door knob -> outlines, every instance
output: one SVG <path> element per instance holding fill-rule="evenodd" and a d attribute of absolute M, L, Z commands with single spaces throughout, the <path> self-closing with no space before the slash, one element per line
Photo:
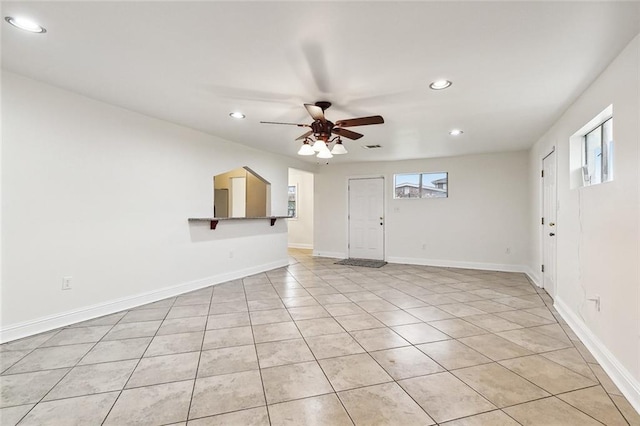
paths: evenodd
<path fill-rule="evenodd" d="M 549 233 L 549 236 L 555 236 L 555 233 Z"/>
<path fill-rule="evenodd" d="M 549 226 L 553 227 L 554 225 L 555 227 L 555 223 L 549 223 Z"/>

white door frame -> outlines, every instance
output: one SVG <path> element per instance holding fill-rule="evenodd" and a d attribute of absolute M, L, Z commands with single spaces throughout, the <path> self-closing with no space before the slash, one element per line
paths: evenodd
<path fill-rule="evenodd" d="M 558 190 L 557 186 L 558 166 L 558 161 L 556 147 L 552 146 L 551 150 L 544 155 L 542 157 L 540 161 L 541 170 L 544 170 L 544 162 L 546 158 L 553 154 L 556 154 L 554 158 L 555 162 L 555 178 L 556 218 L 557 223 L 557 194 Z M 538 287 L 544 288 L 544 273 L 553 273 L 553 284 L 554 282 L 553 294 L 549 294 L 554 300 L 557 293 L 558 284 L 557 279 L 557 247 L 556 252 L 555 266 L 552 271 L 541 272 L 541 279 Z M 545 227 L 547 226 L 548 218 L 545 218 L 545 223 L 543 224 L 539 221 L 540 231 L 540 254 L 541 264 L 544 264 L 545 254 Z M 540 181 L 540 196 L 541 204 L 540 202 L 541 209 L 539 218 L 545 217 L 544 186 L 545 178 L 541 172 Z"/>
<path fill-rule="evenodd" d="M 288 219 L 286 219 L 288 223 L 288 248 L 309 249 L 314 250 L 315 213 L 315 194 L 314 190 L 316 177 L 315 173 L 306 170 L 289 167 L 288 170 L 288 186 L 296 186 L 296 217 Z M 309 238 L 310 244 L 304 243 L 291 243 L 289 238 L 291 234 L 291 228 L 294 226 L 300 226 L 298 219 L 300 211 L 300 196 L 299 192 L 300 188 L 300 181 L 292 181 L 292 170 L 294 174 L 306 174 L 311 175 L 311 186 L 303 186 L 303 191 L 308 191 L 307 195 L 310 199 L 311 208 L 308 212 L 303 210 L 303 215 L 302 222 L 305 222 L 309 216 L 310 217 L 309 222 L 311 226 Z"/>
<path fill-rule="evenodd" d="M 360 175 L 346 176 L 345 182 L 346 188 L 345 200 L 347 208 L 347 219 L 345 222 L 345 230 L 346 240 L 344 244 L 347 259 L 349 257 L 350 229 L 349 217 L 350 212 L 349 191 L 349 181 L 356 179 L 370 179 L 379 178 L 383 179 L 383 218 L 384 216 L 383 224 L 383 245 L 382 249 L 383 255 L 383 260 L 386 260 L 386 249 L 387 233 L 386 220 L 388 215 L 387 208 L 387 199 L 386 195 L 387 189 L 387 180 L 383 174 L 374 174 L 370 175 Z"/>

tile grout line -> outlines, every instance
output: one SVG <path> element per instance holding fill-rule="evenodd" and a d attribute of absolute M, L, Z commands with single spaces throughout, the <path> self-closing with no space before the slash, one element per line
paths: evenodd
<path fill-rule="evenodd" d="M 315 354 L 311 349 L 304 335 L 301 330 L 300 330 L 296 322 L 292 317 L 292 321 L 305 344 L 307 348 L 313 357 L 316 364 L 322 373 L 330 387 L 333 389 L 333 393 L 330 395 L 335 395 L 336 399 L 337 399 L 353 425 L 355 425 L 355 422 L 345 406 L 334 386 L 329 379 L 326 373 L 320 364 Z M 312 295 L 311 297 L 318 303 L 317 299 Z M 321 395 L 316 395 L 308 397 L 309 398 L 316 397 Z M 288 402 L 289 401 L 284 401 L 281 403 Z M 340 327 L 343 326 L 339 323 Z M 323 306 L 320 303 L 319 306 Z M 287 311 L 288 313 L 288 308 Z M 327 394 L 322 394 L 325 395 Z M 295 281 L 295 277 L 294 278 Z"/>
<path fill-rule="evenodd" d="M 369 357 L 385 372 L 392 379 L 391 381 L 375 384 L 362 386 L 354 388 L 346 389 L 343 391 L 350 391 L 369 387 L 387 383 L 394 383 L 407 395 L 414 401 L 421 410 L 431 418 L 431 414 L 430 416 L 423 407 L 415 401 L 412 396 L 407 393 L 405 389 L 401 386 L 399 384 L 395 378 L 389 374 L 389 373 L 378 361 L 375 357 L 371 356 L 371 352 L 363 348 L 362 348 Z M 336 394 L 343 407 L 351 419 L 351 416 L 345 406 L 340 397 L 338 392 L 337 392 L 334 387 L 334 391 Z M 410 344 L 401 346 L 402 347 L 412 347 L 419 350 L 419 349 L 415 347 L 415 345 L 410 342 L 407 342 Z M 421 351 L 419 352 L 423 354 L 423 355 L 430 359 L 437 365 L 443 368 L 440 364 L 433 360 Z M 392 331 L 393 332 L 395 332 L 392 328 L 384 324 L 384 327 L 378 327 L 381 328 L 388 329 Z M 343 327 L 344 331 L 352 337 L 353 339 L 353 335 L 348 331 L 339 323 L 340 326 Z M 365 310 L 369 316 L 375 317 L 373 314 L 373 312 L 369 312 Z M 388 348 L 386 349 L 382 349 L 379 351 L 389 350 L 395 348 Z M 365 309 L 360 305 L 359 306 L 357 302 L 354 303 L 362 309 Z M 303 334 L 300 332 L 307 345 L 308 347 L 308 344 L 305 339 Z M 327 359 L 342 357 L 343 356 L 337 356 L 335 357 L 331 357 Z M 317 363 L 319 361 L 318 360 L 312 352 L 312 354 L 316 360 Z M 380 299 L 383 300 L 389 303 L 391 303 L 382 298 Z M 333 389 L 333 386 L 330 381 L 329 382 Z M 325 377 L 328 379 L 325 372 Z M 353 330 L 356 331 L 362 331 L 360 330 Z M 321 303 L 320 306 L 324 306 Z M 334 320 L 335 322 L 335 318 L 332 317 Z M 296 322 L 296 326 L 297 328 L 297 324 Z M 322 370 L 323 372 L 324 374 L 324 370 Z M 419 377 L 421 376 L 417 376 L 415 377 Z M 443 370 L 447 371 L 446 369 Z M 405 340 L 404 337 L 403 340 Z M 343 293 L 338 293 L 341 294 Z"/>
<path fill-rule="evenodd" d="M 31 408 L 19 419 L 18 423 L 25 419 L 46 397 L 52 390 L 56 388 L 79 363 L 100 341 L 100 339 L 93 344 L 93 345 L 73 366 L 65 367 L 58 368 L 49 370 L 37 370 L 33 372 L 42 371 L 49 371 L 67 368 L 69 369 Z M 32 352 L 37 349 L 41 349 L 44 344 L 48 342 L 68 327 L 64 327 L 57 332 L 53 334 L 50 338 L 43 342 L 35 348 L 34 348 Z M 120 319 L 111 326 L 110 330 L 105 333 L 105 335 L 118 323 Z M 63 346 L 70 346 L 68 345 L 60 345 Z"/>
<path fill-rule="evenodd" d="M 151 339 L 144 350 L 139 358 L 135 366 L 132 370 L 115 400 L 107 412 L 100 425 L 104 425 L 113 409 L 119 400 L 125 390 L 128 383 L 143 359 L 145 354 L 153 342 L 163 322 L 161 322 L 155 332 L 153 336 L 145 336 L 147 337 L 151 337 Z M 163 321 L 164 321 L 175 304 L 177 297 L 175 297 L 165 315 Z M 121 319 L 115 324 L 118 324 L 122 319 Z"/>
<path fill-rule="evenodd" d="M 193 384 L 190 397 L 186 415 L 185 423 L 188 423 L 191 413 L 191 408 L 193 400 L 195 393 L 195 389 L 198 378 L 198 374 L 200 367 L 200 362 L 201 362 L 204 343 L 206 336 L 207 327 L 209 319 L 209 315 L 207 315 L 205 320 L 205 324 L 202 333 L 202 340 L 200 344 L 200 348 L 194 376 L 193 380 Z M 207 312 L 210 312 L 214 294 L 215 292 L 215 286 L 211 286 L 211 295 L 209 301 Z"/>
<path fill-rule="evenodd" d="M 550 394 L 551 395 L 550 397 L 556 397 L 556 394 L 554 394 L 545 390 L 529 380 L 515 372 L 509 369 L 506 369 L 516 375 L 517 375 L 523 379 L 530 383 L 534 386 Z M 472 388 L 471 386 L 466 383 L 464 384 L 466 385 L 470 387 L 475 391 L 479 393 L 486 401 L 491 402 L 490 400 L 486 399 L 486 396 L 482 395 L 483 394 L 477 391 L 477 390 Z M 535 398 L 534 400 L 528 401 L 518 404 L 514 404 L 513 406 L 524 404 L 530 402 L 537 400 Z M 491 362 L 499 365 L 504 368 L 506 368 L 505 367 L 498 363 L 500 362 L 497 361 L 496 361 Z M 409 342 L 410 343 L 410 347 L 413 347 L 419 350 L 413 343 Z M 507 408 L 511 406 L 502 407 L 502 408 L 496 406 L 501 412 L 503 408 Z M 532 356 L 540 354 L 538 352 L 534 352 L 532 355 L 528 355 L 528 356 Z M 393 329 L 385 324 L 385 328 L 392 329 L 390 330 L 394 331 Z M 445 368 L 445 371 L 450 373 L 453 370 L 449 370 Z M 583 389 L 585 388 L 580 388 L 578 389 L 571 390 L 573 391 Z M 368 315 L 372 315 L 372 313 L 367 311 Z M 378 363 L 383 370 L 384 370 L 384 367 Z M 406 391 L 400 386 L 400 387 L 406 394 Z M 394 382 L 399 385 L 395 379 L 394 378 Z M 453 340 L 457 340 L 458 339 L 454 338 L 451 336 Z M 455 317 L 460 319 L 463 317 L 459 317 L 457 316 Z M 370 352 L 368 351 L 365 352 L 370 355 Z M 545 397 L 543 398 L 539 398 L 542 399 L 549 398 L 549 397 Z M 377 363 L 377 361 L 374 357 L 370 357 L 373 358 Z M 497 333 L 489 332 L 491 334 L 495 334 Z M 361 306 L 357 304 L 357 301 L 356 304 L 362 308 Z M 426 354 L 424 355 L 428 357 L 428 355 Z M 527 328 L 532 328 L 530 327 L 524 327 Z M 409 347 L 407 346 L 401 346 L 404 347 Z M 439 364 L 436 362 L 437 365 L 441 365 Z M 561 366 L 562 367 L 566 368 L 567 367 Z M 551 336 L 546 336 L 546 335 L 544 336 L 549 337 Z M 551 351 L 546 351 L 549 352 L 553 352 Z M 405 312 L 407 311 L 401 310 Z M 517 357 L 515 358 L 519 358 L 521 357 Z M 458 377 L 454 375 L 456 378 Z M 420 377 L 422 376 L 418 376 L 416 377 Z M 458 380 L 462 380 L 460 379 L 458 378 Z M 409 395 L 412 399 L 411 395 Z M 416 403 L 418 402 L 414 400 Z M 495 406 L 493 403 L 491 404 Z M 425 323 L 426 325 L 426 322 L 422 322 Z M 423 353 L 422 350 L 421 353 Z M 429 359 L 431 359 L 430 356 Z M 554 362 L 551 360 L 550 360 L 550 361 Z M 419 403 L 418 406 L 420 406 Z M 546 308 L 546 303 L 545 306 Z M 514 309 L 517 310 L 519 309 Z M 386 382 L 389 383 L 391 382 Z M 373 386 L 375 385 L 370 385 Z M 348 389 L 351 390 L 353 389 Z M 552 322 L 551 324 L 553 324 Z M 540 332 L 539 334 L 541 334 Z M 501 337 L 500 335 L 499 337 Z M 429 343 L 428 341 L 427 343 Z M 511 343 L 513 343 L 512 341 Z M 473 349 L 472 347 L 471 349 Z M 464 383 L 464 381 L 462 382 Z M 592 386 L 594 386 L 593 384 Z M 365 387 L 367 387 L 366 385 Z M 589 387 L 591 387 L 590 385 Z M 569 392 L 571 392 L 570 390 Z M 509 417 L 511 417 L 510 415 Z M 590 415 L 589 417 L 591 417 Z M 595 418 L 594 420 L 596 420 Z"/>
<path fill-rule="evenodd" d="M 247 308 L 247 315 L 249 318 L 249 326 L 251 330 L 254 351 L 256 356 L 256 361 L 260 378 L 263 394 L 265 405 L 265 410 L 267 414 L 267 419 L 270 425 L 272 424 L 271 419 L 271 414 L 268 408 L 268 400 L 266 394 L 266 389 L 262 373 L 262 369 L 260 367 L 260 362 L 257 349 L 254 329 L 249 308 L 249 301 L 247 298 L 247 294 L 244 279 L 241 283 L 246 304 Z M 271 284 L 270 279 L 269 282 Z"/>
<path fill-rule="evenodd" d="M 598 383 L 598 384 L 582 388 L 569 391 L 563 392 L 553 395 L 555 397 L 561 400 L 562 402 L 567 404 L 580 411 L 597 421 L 600 421 L 594 417 L 578 407 L 574 406 L 574 405 L 559 398 L 560 395 L 565 395 L 577 391 L 595 388 L 602 388 L 605 394 L 609 400 L 616 409 L 623 419 L 629 424 L 629 422 L 619 409 L 615 403 L 611 398 L 602 385 Z"/>

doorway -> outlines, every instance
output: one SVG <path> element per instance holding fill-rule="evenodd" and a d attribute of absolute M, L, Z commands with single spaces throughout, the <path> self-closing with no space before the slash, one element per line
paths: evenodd
<path fill-rule="evenodd" d="M 552 298 L 555 298 L 556 286 L 556 238 L 557 226 L 556 222 L 557 216 L 557 198 L 556 179 L 557 175 L 556 170 L 556 155 L 554 150 L 543 158 L 542 177 L 542 193 L 543 197 L 542 208 L 543 215 L 542 220 L 542 273 L 543 277 L 542 281 L 543 287 Z"/>
<path fill-rule="evenodd" d="M 348 253 L 350 258 L 354 258 L 378 260 L 384 260 L 384 177 L 376 178 L 359 178 L 349 179 L 348 191 L 349 195 L 348 219 L 349 225 Z"/>
<path fill-rule="evenodd" d="M 309 172 L 291 168 L 289 168 L 288 177 L 288 204 L 287 215 L 293 217 L 288 220 L 288 247 L 298 249 L 313 249 L 314 235 L 314 174 Z"/>

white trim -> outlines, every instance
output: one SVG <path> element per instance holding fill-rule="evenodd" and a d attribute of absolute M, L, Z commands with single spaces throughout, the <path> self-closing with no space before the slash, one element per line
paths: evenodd
<path fill-rule="evenodd" d="M 335 252 L 330 256 L 321 255 L 325 257 L 334 257 L 344 259 L 349 258 L 350 232 L 350 227 L 349 214 L 350 204 L 349 181 L 357 179 L 368 179 L 383 178 L 383 191 L 386 192 L 386 181 L 384 172 L 383 174 L 375 174 L 351 175 L 345 176 L 345 190 L 345 201 L 347 209 L 347 219 L 345 222 L 345 232 L 346 240 L 344 240 L 344 246 L 345 254 L 336 255 L 337 253 Z M 383 212 L 385 220 L 383 243 L 383 260 L 386 255 L 386 248 L 384 245 L 387 240 L 387 234 L 386 219 L 388 216 L 386 198 L 383 197 Z M 315 252 L 313 256 L 316 256 Z"/>
<path fill-rule="evenodd" d="M 554 185 L 556 209 L 556 225 L 558 222 L 558 187 L 558 155 L 556 151 L 556 145 L 553 145 L 546 155 L 541 155 L 540 163 L 542 172 L 544 169 L 544 160 L 553 155 L 554 155 L 553 159 L 555 163 L 555 176 L 554 174 L 555 181 Z M 540 236 L 540 247 L 539 245 L 540 261 L 541 265 L 544 265 L 545 259 L 545 225 L 538 221 Z M 545 181 L 545 177 L 541 176 L 539 181 L 540 183 L 540 217 L 548 221 L 549 217 L 545 218 L 545 205 L 544 201 Z M 555 294 L 549 294 L 552 298 L 556 297 L 558 284 L 557 281 L 557 241 L 556 243 L 556 255 L 554 260 L 555 266 L 552 278 L 554 285 L 553 290 Z M 537 282 L 535 282 L 538 287 L 544 288 L 545 278 L 545 272 L 541 271 Z M 548 270 L 546 273 L 551 274 Z M 544 290 L 548 292 L 548 288 Z"/>
<path fill-rule="evenodd" d="M 288 258 L 264 264 L 200 279 L 148 292 L 109 301 L 93 305 L 8 326 L 0 329 L 0 342 L 3 343 L 51 330 L 61 327 L 107 315 L 192 291 L 274 269 L 284 267 L 289 264 Z"/>
<path fill-rule="evenodd" d="M 350 218 L 351 214 L 350 195 L 350 180 L 361 180 L 382 179 L 382 204 L 383 202 L 382 211 L 383 217 L 382 222 L 383 230 L 382 253 L 382 259 L 375 259 L 377 260 L 386 261 L 386 249 L 387 233 L 386 220 L 388 216 L 387 211 L 386 185 L 387 181 L 384 174 L 380 175 L 348 176 L 347 179 L 347 218 L 346 225 L 347 223 L 346 232 L 347 237 L 346 246 L 347 244 L 346 250 L 348 254 L 345 258 L 350 258 L 350 235 Z"/>
<path fill-rule="evenodd" d="M 632 375 L 607 348 L 597 336 L 589 329 L 585 323 L 576 316 L 566 304 L 559 297 L 555 299 L 554 307 L 587 348 L 634 408 L 640 413 L 640 382 L 632 376 Z"/>
<path fill-rule="evenodd" d="M 288 243 L 288 248 L 303 249 L 313 249 L 313 245 L 312 244 L 296 243 Z"/>
<path fill-rule="evenodd" d="M 386 259 L 390 263 L 417 265 L 426 266 L 445 267 L 449 267 L 465 269 L 473 269 L 493 271 L 527 273 L 528 276 L 529 268 L 524 265 L 497 264 L 489 263 L 471 262 L 435 259 L 414 258 L 398 257 L 390 257 Z"/>
<path fill-rule="evenodd" d="M 342 252 L 332 252 L 318 251 L 314 250 L 313 252 L 313 256 L 316 257 L 323 257 L 332 258 L 345 259 L 348 257 L 346 253 Z"/>
<path fill-rule="evenodd" d="M 289 217 L 288 216 L 287 221 L 297 221 L 298 219 L 299 207 L 298 198 L 298 194 L 299 186 L 297 182 L 292 185 L 288 183 L 288 189 L 291 187 L 295 187 L 295 201 L 294 199 L 295 205 L 295 214 L 293 217 Z M 289 202 L 288 195 L 289 197 L 289 193 L 287 190 L 287 216 L 289 215 L 288 202 Z"/>
<path fill-rule="evenodd" d="M 537 273 L 535 273 L 533 269 L 529 267 L 525 267 L 525 271 L 524 272 L 533 283 L 535 285 L 540 288 L 544 288 L 542 287 L 542 283 L 541 276 Z"/>
<path fill-rule="evenodd" d="M 572 135 L 569 139 L 569 181 L 571 190 L 579 189 L 584 187 L 591 186 L 591 184 L 586 184 L 584 179 L 583 168 L 585 161 L 585 151 L 584 153 L 585 136 L 590 132 L 594 130 L 613 117 L 613 104 L 612 103 Z M 613 168 L 610 180 L 599 183 L 604 184 L 613 180 Z"/>

